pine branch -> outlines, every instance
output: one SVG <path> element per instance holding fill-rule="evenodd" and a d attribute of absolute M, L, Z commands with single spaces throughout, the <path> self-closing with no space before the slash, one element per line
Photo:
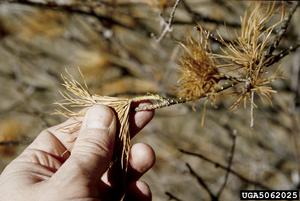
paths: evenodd
<path fill-rule="evenodd" d="M 213 94 L 204 94 L 204 95 L 195 99 L 190 100 L 190 99 L 181 98 L 173 97 L 166 97 L 158 96 L 158 98 L 154 99 L 150 99 L 148 100 L 153 102 L 151 103 L 153 104 L 141 105 L 135 108 L 135 112 L 149 110 L 153 110 L 165 107 L 168 107 L 173 105 L 186 103 L 188 102 L 192 102 L 209 96 Z M 234 82 L 229 82 L 224 85 L 217 89 L 216 88 L 216 93 L 219 93 L 228 89 L 235 86 L 238 83 Z M 143 97 L 139 97 L 138 99 L 143 99 Z M 136 100 L 132 99 L 134 100 L 132 101 L 138 101 Z"/>
<path fill-rule="evenodd" d="M 176 0 L 176 1 L 173 7 L 169 18 L 167 22 L 164 22 L 164 28 L 160 35 L 157 39 L 157 43 L 158 43 L 164 38 L 166 34 L 172 31 L 172 25 L 174 18 L 176 10 L 179 4 L 180 0 Z"/>
<path fill-rule="evenodd" d="M 225 46 L 225 44 L 233 44 L 234 46 L 235 42 L 233 41 L 231 41 L 227 39 L 221 38 L 219 37 L 221 36 L 216 36 L 216 34 L 212 33 L 208 30 L 207 30 L 202 27 L 201 27 L 206 34 L 208 34 L 210 40 L 216 43 L 217 43 L 222 46 Z M 200 33 L 201 31 L 201 30 L 199 26 L 197 26 L 197 29 Z"/>
<path fill-rule="evenodd" d="M 31 0 L 2 0 L 1 3 L 7 3 L 23 5 L 30 6 L 42 9 L 49 9 L 56 10 L 72 14 L 77 14 L 87 16 L 94 17 L 100 21 L 106 23 L 120 26 L 129 29 L 133 28 L 112 18 L 101 14 L 96 12 L 92 6 L 85 6 L 84 8 L 77 5 L 62 4 L 53 1 L 49 2 L 39 2 Z"/>
<path fill-rule="evenodd" d="M 273 65 L 273 64 L 278 62 L 284 58 L 286 56 L 293 52 L 298 51 L 296 50 L 300 47 L 300 43 L 295 44 L 297 45 L 292 45 L 289 47 L 280 51 L 280 52 L 273 56 L 267 61 L 266 65 L 267 67 Z"/>
<path fill-rule="evenodd" d="M 281 40 L 286 32 L 291 20 L 293 15 L 297 9 L 299 5 L 299 1 L 297 1 L 290 9 L 288 14 L 284 20 L 281 24 L 281 25 L 276 31 L 276 36 L 275 36 L 273 44 L 269 47 L 265 54 L 265 58 L 267 59 L 272 56 L 272 54 L 276 49 L 278 46 Z"/>
<path fill-rule="evenodd" d="M 222 186 L 221 186 L 217 194 L 217 198 L 221 198 L 220 197 L 227 184 L 230 172 L 232 165 L 235 152 L 236 142 L 236 136 L 234 132 L 233 132 L 231 136 L 233 141 L 231 149 L 228 163 L 228 168 L 227 166 L 224 182 Z"/>
<path fill-rule="evenodd" d="M 224 165 L 211 159 L 210 159 L 203 155 L 199 153 L 196 153 L 188 151 L 181 149 L 179 149 L 180 152 L 184 154 L 196 157 L 201 159 L 212 164 L 217 167 L 219 167 L 225 170 L 230 171 L 230 173 L 234 175 L 240 179 L 245 182 L 256 186 L 263 189 L 269 190 L 270 188 L 256 181 L 249 179 L 232 169 L 230 169 Z"/>
<path fill-rule="evenodd" d="M 216 201 L 219 199 L 216 196 L 211 190 L 200 175 L 196 173 L 190 165 L 191 164 L 186 163 L 186 165 L 192 177 L 193 177 L 197 180 L 198 184 L 204 188 L 207 192 L 209 195 L 211 199 L 211 201 Z"/>

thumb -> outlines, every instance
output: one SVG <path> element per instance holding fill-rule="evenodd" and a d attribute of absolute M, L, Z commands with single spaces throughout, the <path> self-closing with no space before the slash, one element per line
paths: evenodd
<path fill-rule="evenodd" d="M 116 128 L 116 118 L 113 111 L 109 107 L 102 105 L 95 105 L 88 110 L 84 118 L 80 132 L 72 150 L 71 155 L 68 159 L 63 165 L 60 170 L 64 172 L 69 170 L 72 175 L 77 174 L 81 175 L 83 174 L 91 178 L 100 178 L 102 175 L 108 168 L 112 157 L 114 145 Z"/>

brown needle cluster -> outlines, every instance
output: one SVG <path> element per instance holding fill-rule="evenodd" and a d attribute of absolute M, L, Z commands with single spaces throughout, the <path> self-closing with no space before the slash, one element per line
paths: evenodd
<path fill-rule="evenodd" d="M 270 72 L 272 70 L 266 65 L 272 57 L 266 58 L 265 54 L 269 47 L 273 43 L 272 33 L 277 26 L 282 22 L 282 17 L 279 21 L 272 23 L 272 19 L 274 21 L 275 3 L 266 5 L 260 2 L 256 2 L 253 6 L 252 5 L 242 18 L 241 30 L 235 41 L 231 43 L 226 43 L 223 39 L 222 41 L 225 46 L 220 54 L 214 55 L 218 58 L 221 59 L 223 63 L 219 64 L 218 67 L 227 68 L 227 71 L 234 72 L 232 75 L 242 83 L 241 91 L 231 108 L 234 109 L 242 102 L 249 100 L 253 107 L 253 97 L 255 93 L 265 100 L 271 101 L 271 95 L 276 92 L 269 86 L 277 77 L 277 75 Z M 268 27 L 269 23 L 273 25 Z"/>
<path fill-rule="evenodd" d="M 270 85 L 272 82 L 280 77 L 278 72 L 270 68 L 270 61 L 275 60 L 275 55 L 268 53 L 271 47 L 277 42 L 275 29 L 285 23 L 284 16 L 284 7 L 276 7 L 275 3 L 253 2 L 245 14 L 241 19 L 241 29 L 235 40 L 231 41 L 226 41 L 219 35 L 218 42 L 224 47 L 217 53 L 212 53 L 208 40 L 213 36 L 201 28 L 199 28 L 199 40 L 192 37 L 188 37 L 187 42 L 183 45 L 184 53 L 180 60 L 181 71 L 179 82 L 179 97 L 184 98 L 189 101 L 205 97 L 213 98 L 220 94 L 217 93 L 227 87 L 219 85 L 221 80 L 226 83 L 230 83 L 238 89 L 236 93 L 236 99 L 230 109 L 236 109 L 242 102 L 246 105 L 249 101 L 251 109 L 251 127 L 253 124 L 254 95 L 256 94 L 261 98 L 271 103 L 271 95 L 276 92 Z M 276 10 L 282 8 L 281 16 L 275 15 Z"/>
<path fill-rule="evenodd" d="M 196 39 L 191 36 L 187 38 L 186 43 L 181 45 L 184 49 L 184 53 L 179 61 L 181 66 L 180 71 L 180 78 L 178 82 L 179 88 L 178 96 L 184 98 L 189 101 L 198 99 L 209 94 L 213 95 L 216 91 L 216 87 L 218 83 L 220 75 L 215 62 L 212 56 L 209 44 L 209 33 L 203 31 L 201 27 L 200 28 L 199 39 Z"/>
<path fill-rule="evenodd" d="M 117 144 L 114 156 L 115 161 L 125 174 L 127 172 L 129 155 L 130 144 L 129 119 L 129 113 L 133 102 L 139 102 L 147 100 L 152 102 L 153 104 L 146 108 L 144 104 L 140 107 L 135 108 L 135 111 L 148 110 L 152 110 L 161 107 L 163 107 L 168 104 L 174 104 L 179 102 L 174 102 L 175 100 L 162 97 L 158 95 L 152 95 L 140 96 L 132 98 L 116 97 L 102 96 L 95 94 L 94 95 L 90 93 L 83 77 L 80 70 L 79 71 L 83 79 L 84 85 L 75 80 L 75 78 L 67 72 L 67 76 L 61 75 L 64 82 L 63 85 L 67 91 L 60 93 L 63 97 L 62 101 L 56 103 L 59 107 L 56 114 L 62 115 L 68 117 L 74 117 L 83 116 L 85 112 L 84 108 L 90 107 L 96 104 L 102 104 L 110 107 L 115 110 L 120 126 L 118 132 Z M 76 128 L 80 128 L 81 122 L 78 122 L 78 126 L 73 124 L 61 129 L 67 131 Z"/>
<path fill-rule="evenodd" d="M 64 99 L 63 101 L 57 103 L 60 107 L 57 113 L 68 117 L 75 116 L 80 116 L 84 115 L 85 111 L 83 110 L 78 111 L 74 111 L 74 108 L 83 108 L 90 107 L 96 104 L 101 104 L 106 105 L 114 109 L 117 114 L 120 125 L 118 138 L 120 146 L 119 152 L 115 158 L 120 161 L 121 168 L 125 171 L 127 170 L 130 145 L 129 120 L 128 121 L 131 102 L 131 100 L 126 98 L 121 98 L 104 96 L 92 95 L 87 88 L 86 84 L 83 85 L 78 82 L 70 75 L 68 77 L 61 75 L 64 82 L 63 86 L 66 88 L 66 92 L 61 92 Z"/>
<path fill-rule="evenodd" d="M 130 98 L 109 97 L 105 96 L 93 95 L 89 92 L 86 84 L 82 85 L 75 80 L 72 76 L 66 77 L 62 75 L 66 92 L 62 94 L 65 100 L 57 104 L 62 108 L 58 113 L 68 116 L 77 116 L 84 115 L 84 110 L 78 112 L 74 112 L 74 108 L 83 108 L 92 106 L 96 104 L 103 104 L 112 108 L 116 111 L 120 124 L 120 128 L 118 137 L 119 143 L 119 151 L 116 152 L 115 157 L 120 164 L 120 166 L 126 174 L 128 163 L 128 156 L 130 145 L 129 123 L 128 118 L 132 102 L 137 102 L 147 100 L 153 103 L 135 108 L 135 111 L 148 110 L 152 110 L 173 105 L 197 100 L 203 97 L 207 97 L 213 102 L 220 92 L 230 87 L 236 86 L 239 90 L 237 90 L 237 97 L 231 108 L 235 109 L 243 102 L 245 103 L 250 102 L 251 110 L 251 127 L 253 123 L 254 93 L 271 102 L 271 95 L 275 92 L 270 85 L 278 76 L 270 70 L 270 62 L 275 56 L 268 54 L 270 47 L 277 43 L 273 36 L 274 29 L 278 26 L 285 22 L 282 15 L 280 19 L 274 23 L 274 13 L 276 9 L 274 3 L 265 5 L 259 2 L 255 2 L 242 18 L 241 31 L 237 36 L 236 40 L 229 42 L 224 40 L 220 37 L 219 42 L 224 46 L 218 54 L 213 54 L 210 47 L 209 41 L 211 34 L 199 27 L 199 38 L 188 37 L 186 41 L 182 46 L 185 50 L 179 61 L 181 67 L 180 71 L 179 90 L 178 94 L 179 98 L 163 97 L 159 95 L 149 95 Z"/>

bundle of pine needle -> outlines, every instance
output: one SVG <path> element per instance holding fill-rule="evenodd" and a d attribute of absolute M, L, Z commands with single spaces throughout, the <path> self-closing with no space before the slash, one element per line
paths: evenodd
<path fill-rule="evenodd" d="M 178 82 L 178 96 L 188 100 L 196 100 L 202 97 L 207 96 L 212 99 L 213 95 L 217 91 L 220 74 L 216 66 L 215 60 L 212 56 L 209 40 L 209 33 L 204 31 L 200 25 L 199 28 L 199 36 L 197 40 L 191 36 L 187 38 L 185 43 L 180 45 L 184 48 L 184 53 L 181 57 L 179 61 L 180 65 L 180 78 Z"/>
<path fill-rule="evenodd" d="M 68 117 L 75 116 L 83 116 L 85 110 L 79 110 L 98 104 L 102 104 L 110 107 L 116 111 L 120 126 L 117 138 L 117 146 L 114 155 L 114 163 L 122 170 L 125 179 L 128 166 L 128 159 L 130 146 L 129 113 L 133 102 L 150 101 L 150 105 L 137 106 L 134 111 L 151 110 L 191 101 L 195 101 L 205 97 L 213 101 L 218 94 L 222 91 L 237 84 L 242 85 L 242 89 L 232 107 L 235 108 L 242 102 L 250 99 L 251 107 L 251 126 L 253 126 L 253 121 L 254 93 L 269 100 L 271 95 L 275 91 L 269 86 L 278 76 L 268 74 L 267 64 L 271 58 L 266 58 L 265 53 L 272 44 L 271 37 L 275 27 L 282 23 L 282 18 L 276 23 L 268 27 L 272 20 L 274 9 L 274 4 L 270 5 L 266 7 L 262 7 L 260 3 L 256 3 L 242 18 L 241 31 L 236 40 L 231 43 L 226 42 L 220 36 L 220 42 L 224 47 L 219 54 L 213 54 L 211 50 L 208 41 L 211 34 L 200 28 L 200 39 L 196 40 L 190 36 L 182 46 L 185 50 L 183 55 L 180 59 L 181 73 L 179 82 L 179 90 L 178 94 L 179 98 L 170 97 L 166 98 L 159 95 L 149 95 L 130 98 L 110 97 L 90 94 L 85 81 L 83 85 L 76 81 L 70 74 L 67 76 L 62 76 L 66 92 L 60 94 L 65 98 L 62 102 L 57 103 L 60 107 L 58 113 Z M 220 82 L 224 80 L 230 85 L 221 85 Z M 74 108 L 79 109 L 77 113 Z"/>
<path fill-rule="evenodd" d="M 182 45 L 184 52 L 182 56 L 179 60 L 180 68 L 180 78 L 178 84 L 178 96 L 188 101 L 195 101 L 205 97 L 208 99 L 204 102 L 210 101 L 215 104 L 216 98 L 224 94 L 218 93 L 228 88 L 234 88 L 232 94 L 235 99 L 230 108 L 232 110 L 236 110 L 243 102 L 245 107 L 250 102 L 250 126 L 253 127 L 253 111 L 255 106 L 254 99 L 255 93 L 265 102 L 272 104 L 271 97 L 276 91 L 271 87 L 271 83 L 277 79 L 282 78 L 280 71 L 271 69 L 270 61 L 274 61 L 276 56 L 272 54 L 268 54 L 269 49 L 276 43 L 276 38 L 275 29 L 283 25 L 284 21 L 284 12 L 276 19 L 277 8 L 275 2 L 271 3 L 253 2 L 241 18 L 241 30 L 232 41 L 224 40 L 219 33 L 219 37 L 212 36 L 211 34 L 200 26 L 198 26 L 198 40 L 196 37 L 188 36 L 186 42 Z M 213 53 L 210 47 L 210 39 L 218 41 L 221 45 L 220 51 Z"/>
<path fill-rule="evenodd" d="M 241 31 L 234 43 L 228 43 L 221 39 L 224 46 L 220 54 L 213 54 L 210 47 L 209 40 L 210 34 L 199 26 L 199 39 L 197 40 L 191 37 L 187 38 L 186 43 L 181 45 L 185 51 L 179 60 L 181 68 L 180 74 L 178 98 L 166 98 L 159 95 L 150 94 L 145 96 L 139 96 L 131 98 L 102 96 L 91 94 L 85 82 L 81 84 L 70 75 L 66 76 L 62 76 L 66 90 L 62 95 L 65 99 L 57 104 L 60 106 L 59 113 L 68 117 L 73 116 L 84 116 L 84 110 L 74 111 L 74 108 L 81 109 L 98 104 L 106 105 L 114 109 L 117 115 L 120 125 L 118 136 L 119 145 L 114 158 L 119 161 L 121 169 L 126 173 L 128 165 L 128 158 L 130 146 L 129 119 L 129 114 L 132 102 L 151 101 L 151 105 L 145 105 L 135 108 L 135 111 L 152 110 L 176 104 L 199 100 L 200 98 L 207 97 L 213 102 L 218 93 L 228 87 L 219 83 L 223 80 L 229 81 L 229 87 L 233 86 L 232 80 L 244 86 L 236 101 L 233 103 L 232 108 L 236 108 L 240 102 L 247 100 L 250 96 L 251 106 L 254 107 L 253 97 L 255 92 L 269 101 L 271 94 L 275 92 L 269 85 L 277 76 L 267 75 L 266 62 L 269 62 L 264 58 L 264 53 L 271 44 L 271 36 L 273 29 L 282 22 L 282 17 L 278 22 L 266 29 L 272 18 L 274 10 L 274 4 L 270 4 L 263 8 L 260 3 L 254 3 L 242 18 Z M 230 74 L 233 68 L 237 73 Z M 221 73 L 220 69 L 225 68 L 226 70 Z M 222 61 L 218 64 L 217 60 Z"/>
<path fill-rule="evenodd" d="M 90 107 L 94 105 L 99 104 L 105 105 L 111 108 L 116 112 L 119 123 L 119 128 L 111 168 L 114 168 L 121 172 L 123 177 L 121 182 L 122 186 L 121 188 L 125 189 L 126 176 L 128 165 L 130 145 L 129 116 L 130 111 L 132 103 L 146 101 L 150 101 L 153 103 L 149 105 L 142 105 L 135 108 L 135 111 L 152 110 L 169 105 L 175 104 L 179 103 L 185 100 L 177 99 L 165 98 L 158 95 L 152 95 L 140 96 L 132 98 L 102 96 L 98 95 L 94 95 L 89 92 L 87 85 L 80 70 L 79 71 L 83 79 L 83 84 L 79 83 L 72 75 L 67 72 L 67 75 L 62 75 L 63 85 L 66 89 L 64 92 L 60 92 L 63 97 L 62 101 L 56 103 L 59 107 L 55 113 L 61 115 L 68 117 L 75 117 L 84 116 L 86 111 L 84 108 Z M 78 122 L 78 124 L 73 124 L 61 129 L 65 131 L 75 127 L 79 128 L 82 122 Z"/>
<path fill-rule="evenodd" d="M 70 77 L 62 76 L 64 82 L 63 86 L 66 88 L 66 92 L 61 92 L 64 99 L 62 102 L 57 103 L 61 108 L 56 112 L 68 117 L 75 116 L 84 116 L 84 109 L 77 112 L 72 110 L 72 108 L 83 108 L 90 107 L 96 104 L 101 104 L 105 105 L 114 109 L 120 122 L 119 134 L 118 138 L 122 144 L 123 148 L 121 158 L 122 158 L 121 163 L 121 167 L 125 170 L 127 170 L 128 153 L 129 151 L 130 141 L 129 124 L 128 119 L 131 102 L 131 100 L 126 98 L 120 98 L 105 96 L 92 95 L 89 91 L 87 86 L 84 81 L 84 86 L 77 81 L 69 74 Z"/>
<path fill-rule="evenodd" d="M 220 37 L 222 43 L 224 47 L 219 54 L 214 54 L 215 58 L 221 61 L 216 67 L 223 69 L 234 79 L 239 81 L 240 88 L 236 99 L 230 108 L 232 110 L 237 109 L 240 104 L 243 103 L 245 107 L 248 101 L 250 104 L 251 121 L 249 126 L 253 127 L 253 111 L 256 106 L 254 102 L 254 95 L 256 94 L 265 102 L 272 104 L 271 97 L 276 91 L 270 86 L 273 81 L 282 77 L 280 72 L 278 69 L 272 72 L 268 65 L 269 60 L 273 59 L 274 55 L 270 55 L 270 58 L 266 57 L 268 50 L 274 43 L 274 36 L 272 35 L 275 29 L 281 25 L 284 21 L 284 11 L 278 19 L 275 19 L 276 11 L 275 3 L 253 2 L 245 13 L 243 17 L 241 17 L 241 29 L 235 40 L 231 42 L 226 42 Z"/>

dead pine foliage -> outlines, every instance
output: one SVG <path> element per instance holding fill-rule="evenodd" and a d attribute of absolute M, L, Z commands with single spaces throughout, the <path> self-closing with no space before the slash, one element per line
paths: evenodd
<path fill-rule="evenodd" d="M 77 81 L 68 72 L 66 76 L 62 75 L 63 85 L 67 91 L 60 93 L 63 97 L 62 101 L 56 103 L 59 107 L 55 113 L 61 115 L 68 117 L 72 117 L 84 116 L 85 112 L 84 110 L 79 110 L 98 104 L 102 104 L 112 108 L 116 112 L 120 127 L 115 150 L 114 151 L 114 162 L 110 165 L 115 165 L 120 168 L 120 170 L 123 174 L 123 185 L 125 185 L 126 176 L 128 165 L 130 145 L 129 117 L 129 113 L 131 108 L 131 104 L 135 102 L 140 102 L 145 100 L 152 101 L 153 104 L 147 107 L 143 106 L 135 108 L 136 111 L 146 110 L 150 110 L 162 107 L 168 104 L 175 104 L 175 100 L 162 97 L 158 95 L 150 95 L 142 96 L 131 98 L 125 98 L 113 97 L 105 96 L 93 95 L 89 92 L 87 85 L 84 80 L 83 76 L 79 69 L 79 71 L 82 76 L 84 84 L 82 84 Z M 79 121 L 78 124 L 74 124 L 61 129 L 64 130 L 73 129 L 73 127 L 77 127 L 82 124 Z"/>
<path fill-rule="evenodd" d="M 63 76 L 64 82 L 63 99 L 59 104 L 58 113 L 67 116 L 83 116 L 86 108 L 96 104 L 104 104 L 115 110 L 119 121 L 113 162 L 110 168 L 116 168 L 119 174 L 118 183 L 125 179 L 128 166 L 128 155 L 130 144 L 129 122 L 128 117 L 132 111 L 151 110 L 189 102 L 176 110 L 172 108 L 156 116 L 157 120 L 150 126 L 158 136 L 143 136 L 155 146 L 160 162 L 154 172 L 150 172 L 149 176 L 155 200 L 166 200 L 160 192 L 166 190 L 179 195 L 173 196 L 168 193 L 172 200 L 198 200 L 206 195 L 193 195 L 194 189 L 186 189 L 181 176 L 186 176 L 177 174 L 182 167 L 176 151 L 179 146 L 183 150 L 200 146 L 199 151 L 191 150 L 191 155 L 207 162 L 201 163 L 191 161 L 189 170 L 190 176 L 200 181 L 203 172 L 203 179 L 208 188 L 201 186 L 213 198 L 217 197 L 217 184 L 223 187 L 230 185 L 219 198 L 223 200 L 235 200 L 237 189 L 248 185 L 264 189 L 290 186 L 299 187 L 299 143 L 297 139 L 297 114 L 299 93 L 299 56 L 294 55 L 293 61 L 283 61 L 284 67 L 293 82 L 290 88 L 288 80 L 277 84 L 273 81 L 282 78 L 277 67 L 283 57 L 300 48 L 297 25 L 297 1 L 212 1 L 174 0 L 70 1 L 2 0 L 0 12 L 1 66 L 0 72 L 1 92 L 0 118 L 5 116 L 13 117 L 13 122 L 4 120 L 0 122 L 0 155 L 5 156 L 1 162 L 1 168 L 10 160 L 12 155 L 31 142 L 31 134 L 37 134 L 38 127 L 47 127 L 57 124 L 61 119 L 46 115 L 52 109 L 49 103 L 55 102 L 57 83 L 60 79 L 62 66 L 79 66 L 89 85 L 68 75 Z M 230 153 L 227 164 L 223 159 L 227 158 L 228 139 L 234 129 L 240 130 L 236 157 Z M 201 124 L 204 124 L 206 106 L 220 104 L 219 109 L 208 114 L 206 128 L 198 128 L 197 114 L 190 114 L 192 108 L 201 108 Z M 24 133 L 23 125 L 16 125 L 18 117 L 28 125 L 34 122 L 42 122 L 41 126 L 28 126 L 28 131 Z M 67 133 L 80 129 L 82 117 L 77 122 L 62 129 Z M 249 112 L 233 114 L 226 110 L 240 110 L 244 105 Z M 146 100 L 150 104 L 133 107 L 136 102 Z M 253 129 L 249 129 L 244 123 L 244 116 L 249 116 L 248 120 Z M 221 176 L 217 172 L 226 171 L 223 184 Z M 283 95 L 272 98 L 279 88 Z M 193 174 L 193 170 L 203 169 L 200 175 Z M 193 33 L 186 32 L 196 25 L 198 25 Z M 260 98 L 266 103 L 266 108 L 262 107 Z M 220 168 L 208 168 L 207 163 Z M 178 80 L 176 86 L 172 87 L 174 80 Z M 171 158 L 173 158 L 172 164 L 166 164 Z M 179 115 L 168 119 L 174 113 Z M 247 164 L 247 170 L 240 164 Z M 269 107 L 273 101 L 275 108 Z M 183 192 L 189 198 L 183 198 Z M 156 175 L 161 175 L 158 181 Z M 179 185 L 174 186 L 179 179 Z M 230 173 L 230 180 L 226 182 Z"/>
<path fill-rule="evenodd" d="M 229 109 L 236 109 L 242 102 L 245 106 L 249 101 L 250 107 L 250 117 L 251 115 L 250 126 L 252 127 L 254 123 L 253 111 L 256 106 L 254 102 L 254 97 L 256 93 L 264 102 L 272 103 L 271 98 L 273 93 L 277 92 L 271 88 L 271 83 L 277 79 L 281 78 L 279 71 L 268 68 L 267 64 L 269 59 L 273 60 L 271 54 L 269 58 L 265 57 L 266 53 L 274 41 L 272 34 L 276 27 L 283 23 L 283 18 L 284 12 L 282 12 L 278 20 L 274 19 L 276 15 L 275 2 L 267 4 L 256 2 L 250 6 L 241 19 L 241 29 L 236 39 L 233 43 L 226 43 L 221 39 L 225 47 L 222 49 L 220 54 L 215 54 L 216 58 L 223 60 L 218 66 L 220 68 L 224 68 L 226 72 L 234 70 L 235 71 L 231 74 L 235 80 L 239 80 L 240 91 L 238 92 L 236 100 Z"/>
<path fill-rule="evenodd" d="M 216 66 L 216 63 L 212 56 L 209 41 L 209 33 L 205 32 L 200 26 L 200 30 L 198 40 L 192 37 L 188 37 L 185 44 L 181 44 L 184 50 L 184 54 L 182 56 L 179 61 L 181 67 L 180 70 L 180 78 L 178 82 L 179 89 L 178 92 L 178 96 L 186 99 L 187 100 L 195 100 L 207 95 L 211 98 L 213 93 L 216 92 L 220 78 L 220 74 Z"/>
<path fill-rule="evenodd" d="M 82 84 L 77 81 L 69 74 L 66 76 L 62 75 L 66 91 L 61 93 L 63 97 L 63 101 L 57 103 L 61 108 L 56 112 L 68 117 L 75 116 L 83 116 L 84 112 L 83 108 L 90 107 L 97 104 L 102 104 L 114 109 L 117 115 L 120 125 L 118 136 L 118 141 L 114 156 L 114 164 L 117 164 L 121 169 L 125 178 L 128 166 L 128 160 L 130 145 L 129 114 L 133 102 L 150 101 L 152 104 L 135 107 L 135 111 L 152 110 L 178 104 L 189 102 L 194 102 L 202 98 L 207 98 L 207 102 L 215 103 L 217 98 L 225 96 L 222 92 L 230 88 L 234 88 L 233 96 L 235 99 L 229 109 L 233 110 L 238 108 L 243 102 L 245 106 L 250 103 L 250 126 L 254 126 L 254 119 L 255 97 L 256 95 L 268 103 L 272 104 L 271 97 L 276 91 L 271 87 L 272 82 L 282 77 L 277 69 L 274 70 L 274 66 L 279 62 L 278 55 L 270 53 L 270 49 L 274 47 L 274 43 L 278 43 L 278 35 L 275 33 L 283 33 L 274 30 L 283 28 L 287 28 L 281 24 L 286 23 L 285 17 L 284 6 L 276 7 L 274 3 L 269 3 L 253 2 L 249 8 L 241 18 L 241 28 L 235 39 L 231 41 L 224 40 L 221 35 L 213 39 L 218 41 L 222 47 L 217 52 L 213 52 L 210 46 L 212 35 L 202 27 L 198 25 L 198 38 L 190 36 L 181 45 L 183 53 L 179 59 L 180 71 L 179 76 L 177 97 L 163 97 L 157 94 L 151 94 L 131 98 L 102 96 L 90 93 L 86 83 Z"/>
<path fill-rule="evenodd" d="M 198 28 L 198 38 L 189 36 L 186 41 L 182 46 L 184 50 L 183 56 L 179 59 L 180 67 L 180 78 L 178 84 L 179 91 L 178 95 L 183 99 L 195 101 L 206 96 L 213 104 L 218 96 L 225 96 L 219 92 L 229 88 L 235 88 L 233 95 L 235 100 L 229 109 L 234 111 L 243 103 L 245 107 L 250 103 L 250 126 L 253 127 L 254 123 L 255 94 L 268 104 L 272 104 L 272 94 L 277 92 L 270 86 L 274 81 L 283 77 L 280 72 L 279 68 L 273 69 L 279 61 L 275 62 L 277 55 L 269 53 L 274 44 L 278 42 L 278 36 L 273 33 L 282 27 L 282 24 L 286 22 L 284 5 L 276 7 L 274 2 L 253 2 L 245 13 L 241 18 L 241 28 L 240 32 L 236 34 L 236 38 L 232 41 L 227 41 L 223 39 L 221 35 L 214 37 L 207 31 L 200 26 Z M 218 52 L 212 52 L 210 45 L 210 39 L 218 41 L 222 46 Z"/>
<path fill-rule="evenodd" d="M 222 91 L 236 86 L 239 90 L 236 94 L 236 99 L 233 103 L 230 109 L 236 109 L 243 102 L 250 101 L 251 111 L 251 121 L 250 125 L 253 126 L 253 122 L 254 94 L 271 103 L 271 95 L 276 92 L 270 85 L 275 80 L 279 78 L 277 70 L 271 75 L 269 61 L 273 59 L 271 54 L 266 58 L 266 53 L 274 41 L 274 36 L 271 35 L 274 29 L 284 22 L 284 14 L 281 14 L 278 21 L 274 22 L 275 4 L 273 3 L 263 4 L 259 2 L 254 2 L 245 13 L 241 20 L 241 30 L 235 41 L 227 42 L 220 36 L 218 40 L 222 43 L 223 47 L 220 53 L 213 53 L 210 47 L 211 34 L 200 26 L 198 27 L 199 37 L 196 39 L 190 36 L 187 38 L 186 42 L 181 44 L 184 52 L 179 61 L 181 67 L 180 72 L 178 98 L 160 96 L 151 94 L 132 98 L 125 98 L 94 95 L 90 93 L 86 84 L 81 84 L 70 75 L 66 76 L 62 76 L 66 90 L 62 95 L 65 99 L 61 102 L 57 103 L 60 107 L 58 113 L 67 116 L 83 116 L 82 112 L 74 112 L 74 108 L 83 108 L 90 107 L 96 104 L 104 104 L 114 109 L 117 113 L 120 124 L 120 130 L 118 138 L 120 142 L 120 167 L 126 172 L 128 164 L 128 154 L 130 146 L 130 138 L 128 117 L 132 102 L 149 101 L 153 104 L 136 107 L 134 111 L 153 110 L 164 107 L 198 100 L 206 96 L 213 104 Z"/>

